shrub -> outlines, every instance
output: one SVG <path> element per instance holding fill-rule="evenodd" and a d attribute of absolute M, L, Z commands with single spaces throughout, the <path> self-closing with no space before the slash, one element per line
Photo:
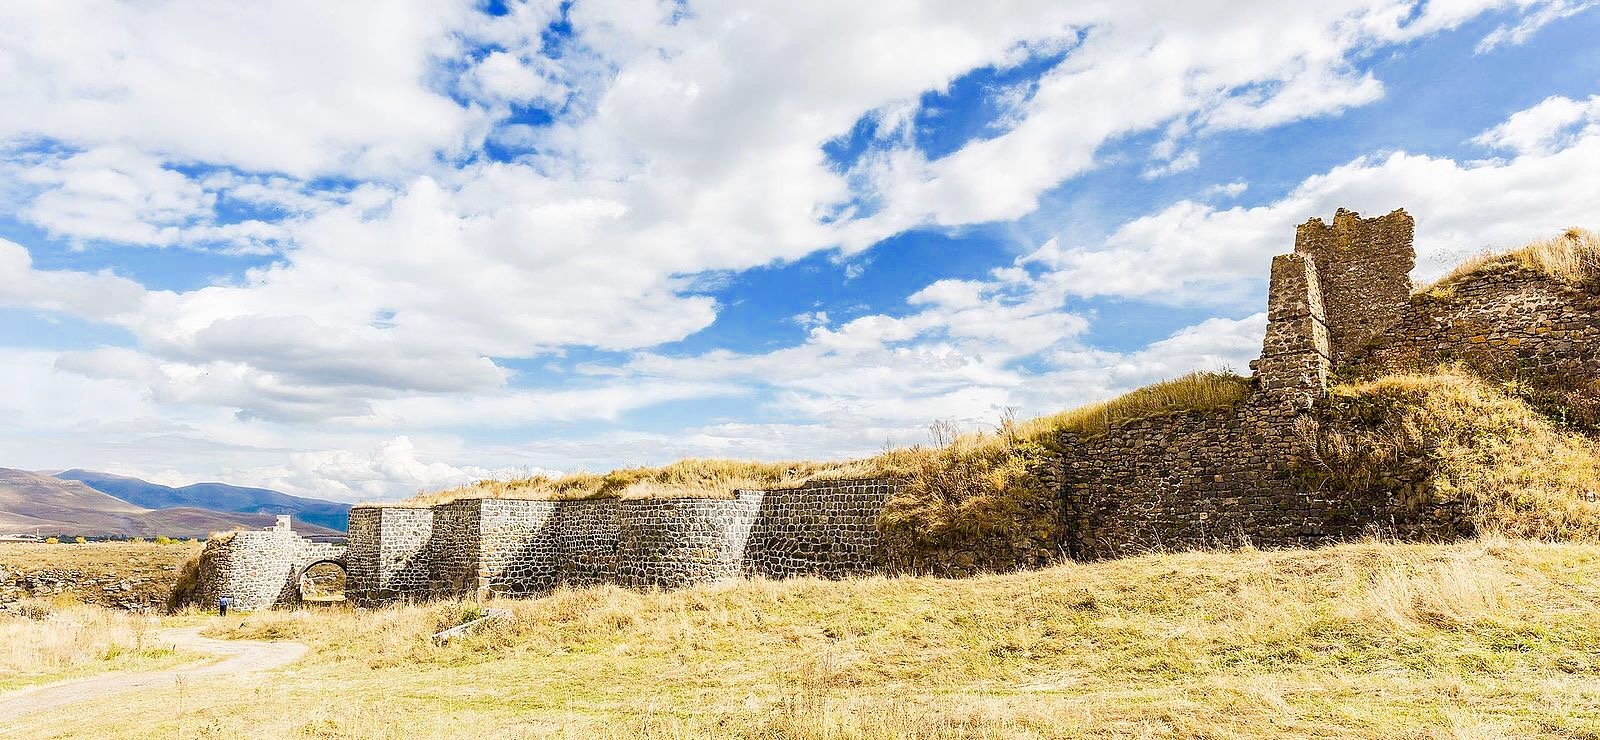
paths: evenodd
<path fill-rule="evenodd" d="M 74 544 L 86 544 L 87 541 L 85 537 L 81 536 L 74 537 Z"/>
<path fill-rule="evenodd" d="M 177 611 L 198 601 L 198 594 L 201 556 L 197 554 L 186 561 L 180 569 L 172 593 L 168 596 L 167 605 L 169 611 Z"/>
<path fill-rule="evenodd" d="M 45 540 L 45 544 L 60 544 L 60 539 L 56 537 L 50 537 Z"/>

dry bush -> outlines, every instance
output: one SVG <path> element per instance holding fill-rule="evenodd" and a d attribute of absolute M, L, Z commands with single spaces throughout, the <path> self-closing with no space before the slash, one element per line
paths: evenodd
<path fill-rule="evenodd" d="M 168 598 L 167 607 L 169 611 L 176 611 L 198 602 L 201 561 L 202 553 L 197 553 L 183 563 L 178 572 L 177 582 Z"/>
<path fill-rule="evenodd" d="M 1580 228 L 1570 228 L 1556 237 L 1540 240 L 1507 252 L 1482 254 L 1465 261 L 1444 277 L 1422 289 L 1428 292 L 1448 292 L 1452 286 L 1479 274 L 1510 269 L 1524 269 L 1543 274 L 1559 281 L 1581 286 L 1591 284 L 1600 279 L 1600 233 Z"/>
<path fill-rule="evenodd" d="M 1322 425 L 1306 429 L 1308 448 L 1313 450 L 1316 482 L 1351 491 L 1411 489 L 1434 505 L 1458 505 L 1476 530 L 1534 539 L 1600 539 L 1600 451 L 1592 439 L 1560 428 L 1503 388 L 1453 367 L 1435 374 L 1391 376 L 1368 382 L 1335 387 Z"/>

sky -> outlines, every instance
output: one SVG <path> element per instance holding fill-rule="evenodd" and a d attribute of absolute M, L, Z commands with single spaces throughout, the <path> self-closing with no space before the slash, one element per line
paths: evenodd
<path fill-rule="evenodd" d="M 842 458 L 925 441 L 934 421 L 975 429 L 1080 405 L 1193 370 L 1246 369 L 1261 348 L 1269 257 L 1292 249 L 1294 225 L 1342 206 L 1373 216 L 1404 207 L 1417 219 L 1418 281 L 1465 257 L 1600 221 L 1600 10 L 1592 0 L 1186 0 L 1179 2 L 880 0 L 872 2 L 289 0 L 218 4 L 193 0 L 23 0 L 0 4 L 0 418 L 0 467 L 89 468 L 177 484 L 213 479 L 344 501 L 393 499 L 483 478 L 664 463 L 681 457 Z"/>

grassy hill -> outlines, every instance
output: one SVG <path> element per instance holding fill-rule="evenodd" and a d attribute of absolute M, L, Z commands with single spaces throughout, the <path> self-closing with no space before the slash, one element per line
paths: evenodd
<path fill-rule="evenodd" d="M 1600 735 L 1600 546 L 1491 539 L 1449 545 L 1358 543 L 1311 551 L 1223 551 L 1157 555 L 970 579 L 878 578 L 844 581 L 753 581 L 647 594 L 607 587 L 561 591 L 544 599 L 497 603 L 514 611 L 517 621 L 442 647 L 426 639 L 479 607 L 450 603 L 366 611 L 272 612 L 213 622 L 219 635 L 306 641 L 310 656 L 290 671 L 267 675 L 241 696 L 173 688 L 77 708 L 72 732 L 103 735 L 175 736 L 201 728 L 211 736 L 476 737 L 484 736 L 857 738 L 866 737 L 1478 738 L 1507 737 L 1592 738 Z M 65 717 L 45 714 L 8 729 L 22 737 L 51 737 L 63 732 Z"/>

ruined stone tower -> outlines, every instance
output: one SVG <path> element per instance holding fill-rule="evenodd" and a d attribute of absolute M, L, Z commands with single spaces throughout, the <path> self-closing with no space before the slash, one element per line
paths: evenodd
<path fill-rule="evenodd" d="M 1371 342 L 1401 317 L 1412 293 L 1409 273 L 1415 265 L 1412 218 L 1401 208 L 1381 217 L 1365 219 L 1341 207 L 1330 225 L 1315 217 L 1297 228 L 1295 252 L 1273 258 L 1268 305 L 1268 326 L 1261 358 L 1252 365 L 1264 391 L 1301 408 L 1326 388 L 1331 373 L 1360 355 Z"/>
<path fill-rule="evenodd" d="M 1413 245 L 1414 219 L 1401 208 L 1381 217 L 1362 219 L 1355 212 L 1339 208 L 1330 225 L 1315 217 L 1297 228 L 1294 254 L 1307 256 L 1314 265 L 1326 310 L 1326 323 L 1333 367 L 1343 366 L 1360 353 L 1371 340 L 1400 318 L 1410 298 L 1412 285 L 1409 275 L 1416 263 Z"/>

